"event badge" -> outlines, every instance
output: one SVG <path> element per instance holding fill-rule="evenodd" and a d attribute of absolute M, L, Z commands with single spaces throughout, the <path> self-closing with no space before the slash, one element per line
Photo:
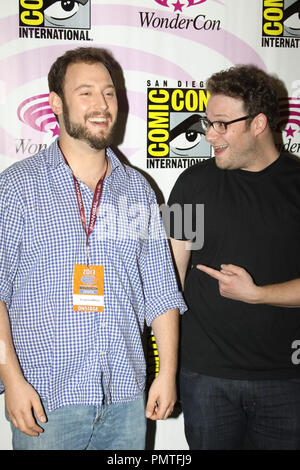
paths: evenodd
<path fill-rule="evenodd" d="M 99 266 L 89 265 L 91 266 L 75 264 L 74 268 L 73 289 L 73 311 L 82 311 L 99 312 L 104 311 L 104 266 Z"/>

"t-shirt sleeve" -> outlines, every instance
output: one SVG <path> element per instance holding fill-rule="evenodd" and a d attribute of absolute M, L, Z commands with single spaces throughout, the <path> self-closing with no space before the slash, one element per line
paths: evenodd
<path fill-rule="evenodd" d="M 190 168 L 181 174 L 175 184 L 171 192 L 168 202 L 168 210 L 163 220 L 169 237 L 178 240 L 184 241 L 188 240 L 192 241 L 192 250 L 197 250 L 202 249 L 204 242 L 204 205 L 202 202 L 203 199 L 199 190 L 199 171 L 195 168 Z"/>

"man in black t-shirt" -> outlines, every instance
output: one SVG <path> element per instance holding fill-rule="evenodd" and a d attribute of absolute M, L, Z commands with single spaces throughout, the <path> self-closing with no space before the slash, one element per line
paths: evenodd
<path fill-rule="evenodd" d="M 194 209 L 192 220 L 181 220 L 184 229 L 190 221 L 194 227 L 200 225 L 195 221 L 196 205 L 204 204 L 204 243 L 201 249 L 187 236 L 177 236 L 175 229 L 171 227 L 171 240 L 174 257 L 189 309 L 182 320 L 181 377 L 181 395 L 187 440 L 191 449 L 241 449 L 248 440 L 248 446 L 260 449 L 300 449 L 300 206 L 300 162 L 286 155 L 280 155 L 275 145 L 272 134 L 277 118 L 277 100 L 273 78 L 253 66 L 238 66 L 213 75 L 206 84 L 211 96 L 207 105 L 207 117 L 201 124 L 206 133 L 206 139 L 213 146 L 215 157 L 189 168 L 180 175 L 170 195 L 169 204 L 191 205 Z"/>

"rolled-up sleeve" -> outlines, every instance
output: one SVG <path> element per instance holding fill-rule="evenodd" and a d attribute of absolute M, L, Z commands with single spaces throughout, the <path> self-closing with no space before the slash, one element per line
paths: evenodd
<path fill-rule="evenodd" d="M 151 214 L 148 234 L 148 238 L 144 244 L 141 267 L 145 300 L 145 319 L 148 326 L 150 326 L 153 320 L 159 315 L 164 313 L 169 310 L 177 308 L 182 315 L 187 309 L 187 308 L 180 291 L 179 291 L 173 263 L 170 251 L 169 243 L 166 237 L 155 196 L 153 195 L 151 199 Z"/>
<path fill-rule="evenodd" d="M 22 237 L 24 222 L 23 213 L 16 195 L 17 192 L 7 180 L 6 174 L 5 172 L 0 175 L 0 300 L 6 303 L 7 307 L 9 308 L 12 296 L 14 279 L 18 268 L 20 247 Z"/>

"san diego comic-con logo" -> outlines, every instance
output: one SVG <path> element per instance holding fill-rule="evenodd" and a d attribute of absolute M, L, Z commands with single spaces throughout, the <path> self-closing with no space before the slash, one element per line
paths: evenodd
<path fill-rule="evenodd" d="M 91 40 L 89 36 L 89 31 L 91 27 L 91 0 L 19 0 L 19 37 L 24 38 L 52 39 L 77 40 Z"/>
<path fill-rule="evenodd" d="M 221 29 L 221 21 L 218 19 L 213 19 L 207 18 L 205 14 L 198 14 L 193 17 L 182 16 L 181 13 L 185 12 L 189 13 L 193 10 L 188 10 L 192 7 L 203 5 L 210 0 L 186 0 L 182 1 L 178 0 L 152 0 L 153 4 L 157 4 L 164 8 L 165 15 L 163 17 L 155 11 L 139 11 L 141 28 L 168 29 L 174 29 L 178 30 L 191 29 L 206 31 L 209 30 L 213 30 L 217 31 Z"/>
<path fill-rule="evenodd" d="M 147 168 L 186 168 L 204 159 L 212 157 L 212 150 L 210 145 L 205 139 L 205 133 L 202 127 L 201 117 L 204 116 L 209 95 L 208 91 L 203 88 L 155 88 L 149 87 L 147 90 Z M 178 85 L 182 86 L 182 82 L 178 81 Z M 148 79 L 148 85 L 152 84 Z"/>
<path fill-rule="evenodd" d="M 278 47 L 297 48 L 299 47 L 300 33 L 300 0 L 262 0 L 263 4 L 262 13 L 262 47 Z"/>

